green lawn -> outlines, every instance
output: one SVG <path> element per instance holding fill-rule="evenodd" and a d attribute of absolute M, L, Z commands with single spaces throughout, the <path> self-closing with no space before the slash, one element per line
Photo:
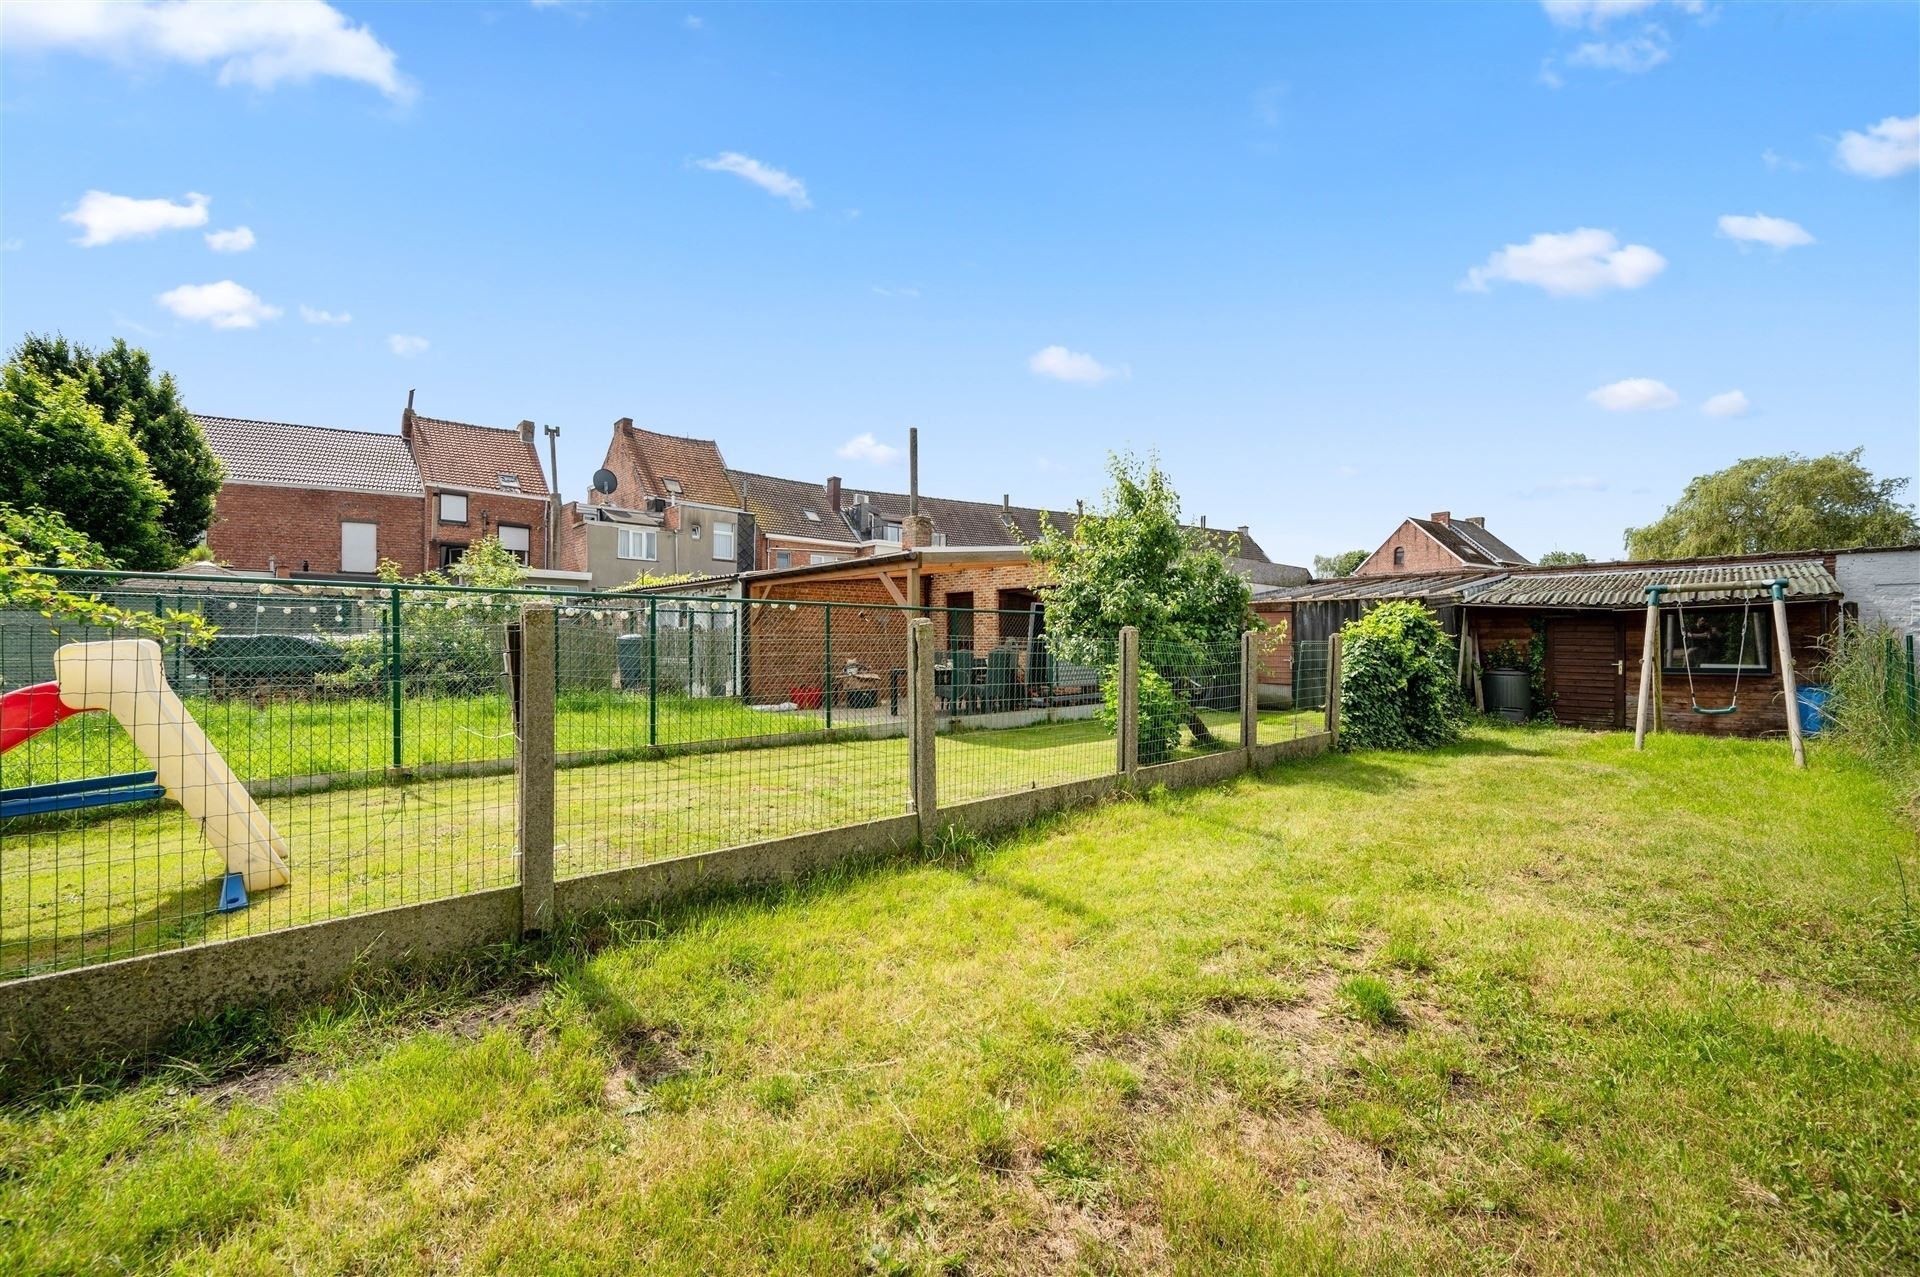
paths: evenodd
<path fill-rule="evenodd" d="M 1426 755 L 1319 756 L 1213 790 L 1123 802 L 1050 822 L 1002 846 L 822 880 L 784 894 L 715 901 L 580 935 L 522 961 L 532 992 L 467 1001 L 458 984 L 358 994 L 284 1018 L 270 1067 L 202 1080 L 233 1039 L 203 1039 L 185 1061 L 139 1084 L 67 1091 L 0 1113 L 0 1271 L 236 1273 L 1588 1272 L 1877 1273 L 1920 1270 L 1920 933 L 1902 914 L 1894 860 L 1920 878 L 1913 839 L 1881 781 L 1823 750 L 1798 774 L 1780 744 L 1663 737 L 1638 757 L 1626 737 L 1480 728 L 1463 745 Z"/>

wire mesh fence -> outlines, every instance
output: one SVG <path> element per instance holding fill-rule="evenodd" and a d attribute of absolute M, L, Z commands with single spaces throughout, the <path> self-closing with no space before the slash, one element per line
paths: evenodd
<path fill-rule="evenodd" d="M 504 657 L 507 628 L 533 594 L 412 586 L 248 582 L 159 587 L 131 582 L 88 586 L 127 614 L 201 617 L 214 632 L 161 636 L 0 611 L 0 692 L 8 696 L 0 758 L 0 979 L 255 933 L 516 883 L 515 717 Z M 540 595 L 555 605 L 555 872 L 565 878 L 904 814 L 911 810 L 908 627 L 921 614 L 933 621 L 937 792 L 942 805 L 1113 775 L 1119 768 L 1110 698 L 1119 663 L 1114 641 L 1054 646 L 1042 610 L 914 610 L 890 604 L 657 596 Z M 1142 734 L 1142 763 L 1241 744 L 1239 642 L 1142 650 L 1142 719 L 1160 713 L 1160 735 Z M 1319 731 L 1326 648 L 1302 644 L 1292 659 L 1295 709 L 1261 713 L 1260 741 Z"/>
<path fill-rule="evenodd" d="M 938 609 L 928 613 L 940 638 L 934 665 L 936 703 L 936 791 L 943 805 L 1111 775 L 1118 770 L 1115 724 L 1103 704 L 1103 688 L 1116 676 L 1118 653 L 1114 640 L 1083 641 L 1058 651 L 1045 632 L 1043 612 L 1034 610 Z"/>

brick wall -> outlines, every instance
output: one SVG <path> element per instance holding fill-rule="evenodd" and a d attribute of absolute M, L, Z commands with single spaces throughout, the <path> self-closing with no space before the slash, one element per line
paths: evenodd
<path fill-rule="evenodd" d="M 776 703 L 788 700 L 795 689 L 824 687 L 830 656 L 838 702 L 844 705 L 849 688 L 876 688 L 880 705 L 886 706 L 890 671 L 905 669 L 908 614 L 896 606 L 879 581 L 795 582 L 775 586 L 775 598 L 752 601 L 746 609 L 747 686 L 750 703 Z M 872 678 L 845 678 L 848 662 Z M 831 653 L 827 644 L 828 609 L 816 605 L 831 601 Z"/>
<path fill-rule="evenodd" d="M 1763 674 L 1746 673 L 1739 678 L 1738 711 L 1729 715 L 1705 716 L 1692 713 L 1686 675 L 1681 672 L 1659 672 L 1660 704 L 1666 731 L 1719 736 L 1784 735 L 1788 727 L 1776 651 L 1769 650 L 1773 669 Z M 1802 683 L 1814 680 L 1823 657 L 1822 643 L 1837 618 L 1836 604 L 1816 603 L 1788 604 L 1788 631 L 1797 680 Z M 1590 616 L 1617 616 L 1623 621 L 1625 670 L 1621 721 L 1627 731 L 1632 729 L 1639 684 L 1645 613 L 1637 609 L 1630 613 L 1584 614 Z M 1531 638 L 1533 614 L 1519 609 L 1476 610 L 1472 612 L 1474 636 L 1482 649 L 1503 639 L 1524 642 Z M 1734 676 L 1695 673 L 1693 681 L 1700 704 L 1719 707 L 1733 700 Z M 1554 654 L 1550 635 L 1547 654 L 1549 677 L 1553 671 Z M 1770 614 L 1770 608 L 1755 604 L 1754 615 Z"/>
<path fill-rule="evenodd" d="M 422 505 L 417 497 L 376 495 L 228 483 L 220 487 L 208 544 L 216 559 L 240 571 L 265 572 L 271 563 L 281 571 L 341 572 L 341 522 L 368 521 L 376 523 L 378 556 L 396 561 L 405 574 L 416 574 L 424 568 Z"/>
<path fill-rule="evenodd" d="M 1026 636 L 1025 621 L 1005 617 L 998 612 L 1000 592 L 1004 590 L 1040 591 L 1047 580 L 1045 570 L 1037 564 L 1000 565 L 928 574 L 922 577 L 924 607 L 947 608 L 956 606 L 952 599 L 955 594 L 972 594 L 974 610 L 973 651 L 984 653 L 999 645 L 1007 636 L 1024 643 Z M 948 620 L 946 613 L 936 613 L 934 619 L 940 631 L 938 640 L 945 645 Z"/>
<path fill-rule="evenodd" d="M 1360 576 L 1460 570 L 1462 563 L 1411 520 L 1407 520 L 1351 575 Z M 1405 550 L 1404 563 L 1396 565 L 1392 554 L 1397 547 Z"/>
<path fill-rule="evenodd" d="M 443 523 L 439 519 L 438 489 L 430 489 L 424 504 L 426 542 L 422 554 L 430 567 L 439 567 L 442 546 L 468 544 L 494 534 L 502 522 L 528 528 L 529 567 L 546 568 L 545 544 L 548 503 L 543 498 L 497 493 L 465 493 L 468 499 L 466 524 Z"/>

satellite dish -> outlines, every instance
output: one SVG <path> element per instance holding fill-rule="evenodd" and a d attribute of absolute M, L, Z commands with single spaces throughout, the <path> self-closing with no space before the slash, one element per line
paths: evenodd
<path fill-rule="evenodd" d="M 617 476 L 609 469 L 601 468 L 594 473 L 591 480 L 592 486 L 596 491 L 604 495 L 610 495 L 617 489 L 618 483 Z"/>

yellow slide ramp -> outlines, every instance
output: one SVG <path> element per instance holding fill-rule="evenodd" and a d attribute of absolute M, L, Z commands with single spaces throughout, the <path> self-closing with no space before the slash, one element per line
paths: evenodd
<path fill-rule="evenodd" d="M 153 767 L 168 796 L 198 822 L 208 843 L 224 857 L 228 872 L 242 874 L 248 893 L 281 886 L 290 882 L 287 845 L 166 680 L 160 646 L 149 638 L 64 644 L 52 658 L 62 701 L 74 709 L 104 710 L 118 720 Z"/>

